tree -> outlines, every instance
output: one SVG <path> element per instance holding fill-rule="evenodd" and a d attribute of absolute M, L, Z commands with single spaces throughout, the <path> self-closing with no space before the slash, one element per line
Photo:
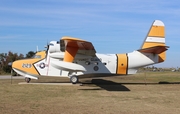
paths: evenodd
<path fill-rule="evenodd" d="M 0 53 L 0 74 L 4 72 L 6 73 L 10 73 L 12 68 L 10 68 L 12 67 L 7 64 L 14 62 L 16 60 L 23 59 L 24 57 L 24 55 L 22 54 L 18 55 L 17 53 L 12 53 L 10 50 L 7 55 L 7 53 Z"/>
<path fill-rule="evenodd" d="M 32 58 L 35 54 L 35 52 L 31 51 L 30 51 L 26 54 L 26 58 Z"/>
<path fill-rule="evenodd" d="M 4 63 L 5 59 L 5 53 L 0 53 L 0 75 L 2 71 L 3 72 Z"/>
<path fill-rule="evenodd" d="M 31 51 L 29 51 L 26 55 L 26 56 L 25 58 L 23 54 L 19 54 L 19 55 L 16 53 L 14 53 L 10 51 L 7 53 L 0 53 L 0 74 L 5 73 L 10 73 L 12 68 L 11 65 L 14 61 L 21 59 L 28 58 L 32 58 L 35 54 L 35 52 Z"/>

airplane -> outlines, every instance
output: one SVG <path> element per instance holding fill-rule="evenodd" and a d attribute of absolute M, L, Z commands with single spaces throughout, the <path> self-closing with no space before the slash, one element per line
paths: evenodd
<path fill-rule="evenodd" d="M 12 65 L 13 70 L 19 74 L 25 77 L 25 81 L 28 83 L 33 79 L 39 79 L 40 76 L 66 77 L 69 78 L 71 83 L 75 84 L 79 82 L 79 77 L 91 76 L 95 76 L 108 74 L 109 76 L 116 75 L 122 75 L 135 74 L 140 67 L 146 66 L 163 62 L 166 60 L 166 51 L 170 47 L 165 45 L 165 27 L 163 22 L 159 20 L 155 20 L 152 24 L 148 33 L 140 49 L 134 51 L 129 53 L 119 54 L 101 54 L 97 53 L 94 47 L 91 42 L 83 40 L 78 38 L 68 37 L 63 37 L 58 41 L 51 41 L 47 46 L 47 51 L 41 51 L 37 52 L 33 58 L 14 61 Z"/>

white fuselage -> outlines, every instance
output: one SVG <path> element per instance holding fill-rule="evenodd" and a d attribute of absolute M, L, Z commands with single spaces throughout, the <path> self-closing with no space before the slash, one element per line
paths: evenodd
<path fill-rule="evenodd" d="M 46 57 L 36 60 L 36 58 L 27 60 L 22 60 L 18 62 L 14 62 L 14 66 L 19 66 L 17 67 L 13 67 L 14 70 L 19 74 L 32 78 L 37 79 L 36 76 L 40 75 L 41 76 L 48 76 L 65 77 L 69 77 L 73 75 L 80 76 L 80 75 L 93 74 L 116 74 L 121 75 L 134 74 L 137 72 L 138 68 L 156 63 L 158 63 L 158 56 L 157 54 L 147 53 L 143 53 L 138 51 L 134 51 L 130 53 L 120 54 L 101 54 L 95 53 L 97 54 L 93 56 L 89 55 L 86 55 L 81 52 L 78 52 L 74 58 L 73 62 L 65 62 L 64 60 L 65 52 L 61 51 L 60 46 L 60 44 L 54 41 L 52 42 L 51 42 L 48 48 L 46 53 Z M 26 65 L 24 69 L 24 64 Z M 20 67 L 22 66 L 23 68 Z"/>
<path fill-rule="evenodd" d="M 118 65 L 118 61 L 122 62 L 121 61 L 117 56 L 116 54 L 96 54 L 96 57 L 86 56 L 77 54 L 73 62 L 74 63 L 63 62 L 63 60 L 64 52 L 57 52 L 52 54 L 49 53 L 49 55 L 47 58 L 40 61 L 34 64 L 40 75 L 47 76 L 51 76 L 66 77 L 70 75 L 71 73 L 75 73 L 76 75 L 93 74 L 117 74 Z M 133 52 L 125 54 L 127 55 L 127 67 L 126 65 L 127 73 L 124 75 L 129 74 L 134 74 L 136 73 L 138 68 L 144 66 L 156 63 L 157 61 L 158 63 L 158 57 L 157 55 L 149 54 L 143 54 L 137 51 L 135 51 Z"/>

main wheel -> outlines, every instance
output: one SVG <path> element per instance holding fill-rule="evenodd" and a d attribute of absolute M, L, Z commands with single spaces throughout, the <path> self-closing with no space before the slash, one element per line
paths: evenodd
<path fill-rule="evenodd" d="M 28 84 L 31 80 L 31 78 L 27 78 L 26 76 L 25 80 Z"/>
<path fill-rule="evenodd" d="M 70 77 L 70 80 L 72 84 L 76 84 L 78 81 L 78 77 L 74 75 Z"/>

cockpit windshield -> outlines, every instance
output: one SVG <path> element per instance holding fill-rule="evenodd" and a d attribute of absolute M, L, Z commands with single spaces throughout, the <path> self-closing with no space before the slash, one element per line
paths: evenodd
<path fill-rule="evenodd" d="M 35 55 L 31 58 L 40 59 L 41 57 L 41 55 Z"/>
<path fill-rule="evenodd" d="M 50 43 L 49 46 L 54 46 L 54 44 L 52 43 Z"/>

